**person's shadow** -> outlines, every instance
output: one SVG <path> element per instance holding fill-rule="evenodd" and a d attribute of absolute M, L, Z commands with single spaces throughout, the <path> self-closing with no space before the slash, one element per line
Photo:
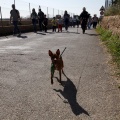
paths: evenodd
<path fill-rule="evenodd" d="M 28 36 L 19 35 L 21 36 L 16 36 L 19 38 L 26 39 L 27 37 Z"/>
<path fill-rule="evenodd" d="M 47 35 L 46 34 L 41 32 L 37 32 L 37 34 L 43 35 Z"/>
<path fill-rule="evenodd" d="M 94 34 L 84 33 L 90 36 L 99 36 L 101 34 Z"/>
<path fill-rule="evenodd" d="M 88 117 L 89 115 L 89 114 L 85 109 L 81 107 L 77 101 L 76 94 L 77 96 L 77 91 L 76 87 L 70 79 L 65 75 L 67 79 L 67 81 L 62 81 L 62 85 L 64 88 L 64 90 L 63 91 L 59 89 L 60 90 L 52 89 L 55 90 L 57 92 L 61 93 L 61 95 L 68 101 L 64 103 L 69 103 L 71 107 L 72 111 L 76 116 L 82 114 L 83 113 L 87 115 Z M 57 80 L 59 79 L 57 78 L 56 78 Z M 58 96 L 60 97 L 59 94 Z"/>

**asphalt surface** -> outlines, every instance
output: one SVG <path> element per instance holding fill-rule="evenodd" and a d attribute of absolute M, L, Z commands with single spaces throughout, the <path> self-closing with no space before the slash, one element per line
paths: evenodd
<path fill-rule="evenodd" d="M 120 92 L 117 86 L 115 81 L 110 74 L 110 70 L 107 63 L 108 57 L 102 46 L 98 36 L 94 30 L 87 30 L 86 34 L 82 34 L 80 27 L 77 34 L 77 28 L 70 28 L 68 32 L 63 31 L 63 33 L 53 33 L 50 31 L 47 33 L 37 33 L 39 34 L 32 33 L 28 33 L 24 34 L 20 37 L 16 37 L 8 36 L 8 38 L 2 37 L 0 39 L 0 120 L 120 120 Z M 51 86 L 50 77 L 50 72 L 51 60 L 48 54 L 48 50 L 52 50 L 54 53 L 58 48 L 62 52 L 65 47 L 67 47 L 63 55 L 64 67 L 64 71 L 67 77 L 62 75 L 63 86 L 59 84 L 59 76 L 58 72 L 55 72 L 54 84 Z"/>

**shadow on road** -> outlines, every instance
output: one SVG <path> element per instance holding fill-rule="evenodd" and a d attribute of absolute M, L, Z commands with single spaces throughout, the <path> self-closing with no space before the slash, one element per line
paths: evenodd
<path fill-rule="evenodd" d="M 73 32 L 67 31 L 69 32 L 61 32 L 64 33 L 69 33 L 80 34 L 79 32 Z"/>
<path fill-rule="evenodd" d="M 46 32 L 50 34 L 55 34 L 57 32 Z"/>
<path fill-rule="evenodd" d="M 19 36 L 16 37 L 20 38 L 24 38 L 23 39 L 27 38 L 27 36 L 21 36 L 23 35 Z"/>
<path fill-rule="evenodd" d="M 91 36 L 99 36 L 101 34 L 94 34 L 84 33 Z"/>
<path fill-rule="evenodd" d="M 77 101 L 76 97 L 77 93 L 77 90 L 75 86 L 71 80 L 65 75 L 67 79 L 67 81 L 62 81 L 62 85 L 64 88 L 64 90 L 63 91 L 59 89 L 60 90 L 52 89 L 55 91 L 61 93 L 61 95 L 68 101 L 64 103 L 69 103 L 71 107 L 72 111 L 76 116 L 82 114 L 83 113 L 87 115 L 88 117 L 89 115 L 89 114 L 85 109 L 81 107 Z M 60 80 L 56 77 L 56 78 L 58 81 Z M 58 96 L 60 97 L 59 94 Z"/>
<path fill-rule="evenodd" d="M 37 32 L 37 34 L 46 35 L 46 34 L 41 32 Z"/>

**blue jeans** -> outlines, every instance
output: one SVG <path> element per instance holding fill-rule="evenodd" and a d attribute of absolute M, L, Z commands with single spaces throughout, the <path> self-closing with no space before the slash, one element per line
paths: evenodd
<path fill-rule="evenodd" d="M 14 31 L 13 29 L 13 34 L 20 33 L 20 31 L 18 27 L 18 21 L 13 21 Z"/>
<path fill-rule="evenodd" d="M 91 22 L 88 22 L 87 26 L 89 30 L 91 27 Z"/>

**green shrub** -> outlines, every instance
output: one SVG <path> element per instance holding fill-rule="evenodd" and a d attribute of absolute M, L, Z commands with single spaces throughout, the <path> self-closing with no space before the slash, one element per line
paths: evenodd
<path fill-rule="evenodd" d="M 120 15 L 120 2 L 119 4 L 111 6 L 110 7 L 106 9 L 105 14 L 105 16 L 109 16 L 113 15 L 111 16 L 116 15 Z"/>
<path fill-rule="evenodd" d="M 119 36 L 115 35 L 113 35 L 111 31 L 105 29 L 100 27 L 98 27 L 97 30 L 98 33 L 100 33 L 101 39 L 105 44 L 107 47 L 110 53 L 112 54 L 113 60 L 117 65 L 120 70 L 120 40 Z"/>

